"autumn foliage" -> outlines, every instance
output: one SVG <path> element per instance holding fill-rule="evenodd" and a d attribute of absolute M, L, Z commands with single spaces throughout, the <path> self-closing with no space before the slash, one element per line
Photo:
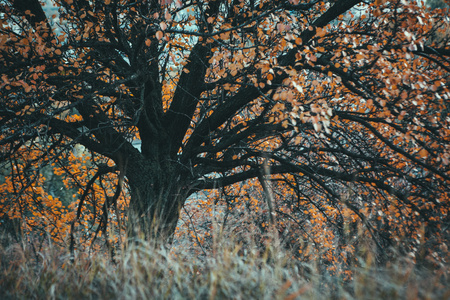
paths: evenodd
<path fill-rule="evenodd" d="M 450 31 L 447 7 L 430 8 L 424 4 L 403 0 L 272 1 L 232 0 L 199 1 L 55 0 L 55 16 L 37 0 L 8 0 L 0 3 L 0 162 L 2 171 L 0 185 L 0 227 L 15 221 L 24 239 L 36 242 L 49 239 L 67 249 L 100 249 L 104 244 L 113 256 L 127 238 L 172 240 L 176 246 L 191 239 L 190 247 L 200 256 L 213 249 L 213 230 L 224 238 L 231 235 L 247 247 L 265 248 L 269 243 L 279 243 L 296 259 L 320 260 L 329 272 L 345 272 L 346 266 L 356 264 L 366 248 L 376 249 L 378 263 L 386 262 L 395 249 L 421 263 L 438 265 L 448 261 L 450 190 Z"/>

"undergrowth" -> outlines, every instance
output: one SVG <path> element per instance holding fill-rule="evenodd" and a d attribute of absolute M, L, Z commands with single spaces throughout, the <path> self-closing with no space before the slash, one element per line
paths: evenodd
<path fill-rule="evenodd" d="M 74 257 L 70 257 L 67 252 L 50 245 L 37 252 L 27 244 L 15 243 L 0 247 L 0 299 L 450 299 L 449 266 L 434 269 L 419 267 L 407 258 L 398 258 L 382 266 L 374 264 L 369 254 L 358 267 L 354 268 L 350 279 L 336 275 L 328 274 L 313 261 L 292 260 L 290 254 L 277 247 L 275 243 L 266 247 L 264 251 L 257 249 L 243 252 L 240 245 L 229 240 L 215 243 L 211 252 L 207 256 L 193 257 L 175 247 L 170 250 L 143 242 L 135 243 L 117 254 L 113 262 L 109 256 L 103 253 L 88 254 L 84 252 L 76 253 Z"/>

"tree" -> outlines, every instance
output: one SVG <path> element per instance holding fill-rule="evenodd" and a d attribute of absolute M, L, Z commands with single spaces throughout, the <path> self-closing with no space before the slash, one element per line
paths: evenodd
<path fill-rule="evenodd" d="M 368 223 L 369 216 L 381 208 L 394 205 L 406 224 L 418 220 L 425 223 L 427 236 L 438 234 L 449 221 L 449 104 L 450 44 L 445 10 L 427 10 L 410 1 L 365 1 L 353 0 L 321 1 L 143 1 L 107 0 L 101 1 L 69 0 L 55 1 L 59 10 L 59 21 L 48 18 L 38 0 L 10 0 L 1 5 L 2 16 L 0 61 L 2 77 L 0 92 L 1 161 L 10 163 L 11 169 L 8 194 L 23 199 L 20 210 L 11 209 L 19 200 L 2 202 L 10 216 L 23 217 L 27 206 L 35 203 L 55 210 L 53 202 L 45 206 L 46 192 L 29 189 L 44 183 L 39 166 L 52 163 L 67 166 L 72 150 L 81 145 L 89 154 L 89 172 L 78 172 L 75 180 L 81 188 L 77 211 L 63 222 L 79 218 L 87 197 L 91 194 L 91 212 L 106 220 L 98 224 L 106 228 L 108 211 L 128 190 L 129 200 L 127 212 L 129 237 L 141 233 L 145 239 L 170 237 L 175 230 L 180 211 L 189 195 L 201 190 L 216 189 L 257 178 L 269 202 L 271 197 L 265 181 L 283 182 L 295 191 L 298 213 L 305 213 L 300 204 L 312 198 L 335 209 L 348 208 L 377 235 L 376 228 Z M 343 231 L 343 219 L 337 219 L 336 230 Z M 437 33 L 441 33 L 439 42 L 428 38 Z M 110 187 L 100 185 L 108 175 Z M 60 176 L 73 175 L 68 168 Z M 132 144 L 140 140 L 140 150 Z M 29 179 L 34 170 L 35 179 Z"/>

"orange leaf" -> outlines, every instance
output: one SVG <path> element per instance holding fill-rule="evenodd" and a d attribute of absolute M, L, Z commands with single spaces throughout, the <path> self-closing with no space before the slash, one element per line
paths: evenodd
<path fill-rule="evenodd" d="M 316 34 L 318 37 L 322 37 L 325 36 L 326 32 L 323 28 L 319 27 L 316 29 Z"/>
<path fill-rule="evenodd" d="M 165 13 L 165 16 L 164 16 L 166 20 L 170 22 L 172 20 L 172 16 L 167 10 Z"/>
<path fill-rule="evenodd" d="M 428 156 L 428 152 L 424 149 L 421 149 L 419 152 L 420 157 L 422 158 L 426 158 Z"/>

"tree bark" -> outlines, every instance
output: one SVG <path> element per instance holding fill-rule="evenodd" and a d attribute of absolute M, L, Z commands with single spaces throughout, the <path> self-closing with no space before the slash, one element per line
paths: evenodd
<path fill-rule="evenodd" d="M 127 231 L 129 240 L 144 240 L 164 243 L 172 241 L 181 210 L 188 196 L 188 191 L 186 188 L 186 183 L 179 171 L 172 163 L 166 161 L 160 162 L 150 160 L 144 158 L 128 163 L 126 173 L 131 194 L 128 212 L 128 222 Z"/>

